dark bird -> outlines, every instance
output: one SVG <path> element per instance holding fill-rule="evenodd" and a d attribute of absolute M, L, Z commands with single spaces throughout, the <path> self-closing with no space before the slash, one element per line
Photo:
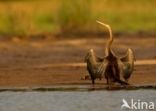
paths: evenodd
<path fill-rule="evenodd" d="M 105 78 L 107 79 L 107 83 L 109 84 L 113 82 L 117 82 L 121 84 L 127 85 L 129 83 L 127 83 L 129 78 L 133 71 L 134 65 L 134 54 L 132 50 L 133 49 L 128 49 L 127 53 L 125 57 L 117 57 L 113 51 L 112 51 L 111 47 L 113 40 L 112 31 L 110 26 L 101 22 L 97 21 L 100 24 L 108 28 L 110 36 L 110 38 L 108 42 L 107 43 L 105 51 L 106 56 L 102 59 L 104 59 L 100 66 L 99 65 L 98 72 L 104 72 Z M 122 75 L 125 80 L 126 81 L 122 81 L 120 78 L 120 74 L 122 74 Z"/>

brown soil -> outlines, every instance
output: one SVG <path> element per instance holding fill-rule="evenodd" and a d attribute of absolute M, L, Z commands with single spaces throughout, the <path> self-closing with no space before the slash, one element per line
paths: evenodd
<path fill-rule="evenodd" d="M 102 56 L 104 55 L 104 47 L 107 40 L 105 39 L 94 37 L 96 38 L 89 38 L 73 39 L 53 40 L 30 41 L 14 39 L 13 41 L 1 41 L 0 44 L 0 87 L 26 87 L 41 86 L 64 85 L 84 85 L 91 84 L 91 80 L 80 80 L 84 75 L 88 74 L 85 66 L 77 63 L 84 63 L 84 57 L 89 48 L 93 48 L 97 54 L 97 55 Z M 145 60 L 152 60 L 156 59 L 156 37 L 147 37 L 141 38 L 137 37 L 127 38 L 121 37 L 123 38 L 116 38 L 114 42 L 113 48 L 115 52 L 119 55 L 124 55 L 127 48 L 132 48 L 135 53 L 137 61 Z M 142 64 L 136 64 L 134 72 L 129 82 L 132 84 L 156 84 L 156 63 L 148 64 L 143 62 L 139 62 Z M 101 84 L 105 83 L 105 79 L 101 80 L 102 81 L 97 80 L 96 83 Z M 70 65 L 64 65 L 66 64 L 72 64 Z M 76 65 L 71 65 L 74 63 Z"/>

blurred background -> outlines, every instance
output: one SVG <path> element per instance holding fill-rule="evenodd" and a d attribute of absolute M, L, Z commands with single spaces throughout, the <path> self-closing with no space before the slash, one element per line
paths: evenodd
<path fill-rule="evenodd" d="M 28 37 L 41 34 L 46 36 L 51 35 L 63 35 L 68 37 L 68 35 L 78 35 L 82 36 L 96 34 L 104 33 L 103 31 L 103 27 L 98 27 L 95 21 L 99 20 L 108 24 L 110 24 L 113 29 L 114 34 L 140 34 L 144 35 L 145 34 L 156 35 L 156 6 L 155 8 L 156 0 L 0 0 L 0 35 L 11 36 Z"/>

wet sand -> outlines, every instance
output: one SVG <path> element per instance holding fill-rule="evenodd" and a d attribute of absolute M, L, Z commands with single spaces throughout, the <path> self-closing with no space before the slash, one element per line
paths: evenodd
<path fill-rule="evenodd" d="M 91 80 L 80 80 L 84 75 L 88 74 L 84 62 L 84 57 L 89 48 L 93 48 L 97 54 L 97 55 L 102 56 L 104 55 L 104 50 L 105 44 L 107 40 L 100 38 L 86 38 L 82 39 L 66 39 L 54 40 L 32 41 L 21 40 L 5 41 L 1 41 L 0 44 L 0 88 L 15 87 L 44 87 L 58 85 L 91 85 Z M 155 70 L 156 64 L 156 37 L 145 37 L 141 38 L 137 37 L 131 37 L 131 41 L 127 38 L 121 37 L 123 38 L 116 38 L 113 46 L 114 51 L 120 56 L 125 54 L 127 48 L 132 48 L 135 53 L 137 61 L 135 66 L 135 70 L 132 75 L 129 82 L 133 85 L 156 85 L 156 68 Z M 106 83 L 105 79 L 101 80 L 101 81 L 97 80 L 96 83 L 98 85 L 102 85 Z"/>

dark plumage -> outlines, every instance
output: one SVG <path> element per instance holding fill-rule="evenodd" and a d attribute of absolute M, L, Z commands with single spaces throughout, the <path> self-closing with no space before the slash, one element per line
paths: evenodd
<path fill-rule="evenodd" d="M 87 69 L 89 73 L 93 84 L 95 83 L 95 79 L 99 78 L 101 79 L 104 75 L 106 79 L 107 80 L 107 84 L 110 84 L 115 82 L 119 83 L 123 85 L 128 85 L 128 80 L 130 77 L 133 71 L 134 67 L 134 54 L 132 50 L 133 49 L 128 49 L 127 54 L 123 57 L 117 57 L 112 50 L 111 47 L 113 40 L 112 31 L 109 25 L 105 24 L 101 22 L 97 21 L 100 24 L 108 28 L 110 34 L 110 38 L 107 44 L 105 51 L 106 56 L 104 58 L 100 58 L 96 56 L 93 50 L 94 49 L 90 49 L 85 58 L 85 60 L 87 63 Z M 123 77 L 125 81 L 124 81 L 120 79 L 120 74 Z"/>
<path fill-rule="evenodd" d="M 125 81 L 128 82 L 129 79 L 134 69 L 134 60 L 135 62 L 134 51 L 133 53 L 132 49 L 128 49 L 127 52 L 126 56 L 125 57 L 121 57 L 119 60 L 120 65 L 119 63 L 120 71 Z"/>
<path fill-rule="evenodd" d="M 105 58 L 104 56 L 104 59 L 102 63 L 98 69 L 99 72 L 104 72 L 105 78 L 107 79 L 107 83 L 110 84 L 110 82 L 117 82 L 121 84 L 125 84 L 126 85 L 131 74 L 132 74 L 134 65 L 134 54 L 132 50 L 130 49 L 128 49 L 126 56 L 121 58 L 116 56 L 112 50 L 111 51 L 111 47 L 113 40 L 112 31 L 109 25 L 105 24 L 101 22 L 97 21 L 100 24 L 108 28 L 110 34 L 110 38 L 107 44 L 105 52 L 106 56 Z M 121 73 L 126 82 L 125 82 L 120 79 L 120 75 Z"/>
<path fill-rule="evenodd" d="M 93 85 L 95 83 L 95 79 L 99 78 L 100 80 L 102 77 L 103 72 L 100 72 L 103 70 L 99 71 L 98 71 L 103 60 L 103 59 L 100 58 L 96 56 L 93 50 L 94 49 L 90 49 L 87 54 L 85 58 L 85 62 L 87 63 L 87 69 L 91 78 L 92 82 Z"/>

